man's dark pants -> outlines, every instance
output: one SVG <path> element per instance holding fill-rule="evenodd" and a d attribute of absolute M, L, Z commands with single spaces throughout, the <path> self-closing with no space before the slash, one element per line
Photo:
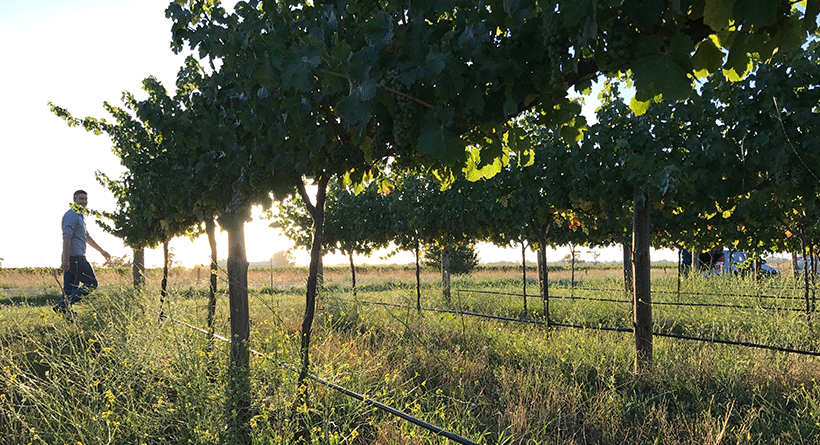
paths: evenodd
<path fill-rule="evenodd" d="M 57 306 L 65 308 L 68 302 L 73 303 L 80 301 L 81 297 L 86 295 L 92 291 L 98 286 L 98 282 L 91 266 L 84 256 L 71 256 L 69 259 L 69 266 L 68 270 L 64 272 L 63 282 L 64 288 L 63 296 Z"/>

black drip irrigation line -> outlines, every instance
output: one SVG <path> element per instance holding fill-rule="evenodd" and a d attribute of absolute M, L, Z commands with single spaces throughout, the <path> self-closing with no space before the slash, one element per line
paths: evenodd
<path fill-rule="evenodd" d="M 422 420 L 375 400 L 333 383 L 315 375 L 308 373 L 307 377 L 317 382 L 367 404 L 403 419 L 418 426 L 463 445 L 480 445 L 480 444 Z M 224 342 L 231 343 L 229 339 L 209 332 L 203 329 L 182 321 L 165 316 L 169 320 L 205 334 L 210 335 Z M 249 349 L 250 352 L 261 358 L 275 362 L 279 366 L 297 373 L 301 371 L 291 364 L 278 361 L 256 350 Z"/>
<path fill-rule="evenodd" d="M 690 336 L 677 334 L 653 332 L 653 336 L 672 338 L 712 343 L 743 346 L 747 347 L 814 356 L 820 356 L 820 352 L 802 350 L 747 342 Z M 495 316 L 484 314 L 462 311 L 427 308 L 422 308 L 422 310 L 427 311 L 459 314 L 506 321 L 522 322 L 545 325 L 546 321 L 538 320 Z M 549 326 L 617 332 L 635 332 L 630 328 L 619 328 L 615 327 L 582 325 L 577 324 L 561 323 L 550 321 Z M 413 309 L 417 309 L 411 306 L 389 303 L 342 299 L 341 300 L 364 304 L 369 304 Z"/>

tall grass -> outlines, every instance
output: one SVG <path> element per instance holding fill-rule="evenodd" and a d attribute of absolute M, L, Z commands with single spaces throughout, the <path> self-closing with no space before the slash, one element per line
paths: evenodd
<path fill-rule="evenodd" d="M 312 373 L 478 442 L 506 444 L 666 444 L 813 443 L 820 434 L 820 391 L 815 380 L 819 358 L 756 349 L 656 337 L 653 372 L 633 373 L 634 341 L 630 334 L 583 329 L 549 329 L 536 325 L 416 310 L 413 271 L 383 271 L 359 273 L 358 300 L 394 303 L 405 307 L 371 305 L 354 301 L 345 272 L 326 273 L 312 349 Z M 47 302 L 35 295 L 24 301 L 6 301 L 0 313 L 0 432 L 0 444 L 232 443 L 227 433 L 226 345 L 176 323 L 158 320 L 158 292 L 154 286 L 137 293 L 122 285 L 108 283 L 77 307 L 78 319 L 74 323 L 53 315 Z M 251 284 L 251 347 L 268 357 L 252 359 L 253 443 L 293 443 L 296 416 L 309 422 L 312 443 L 365 444 L 444 444 L 447 440 L 316 383 L 309 386 L 308 405 L 295 407 L 296 375 L 281 364 L 298 364 L 299 332 L 305 296 L 298 276 L 288 277 L 281 271 L 271 287 L 266 275 Z M 655 306 L 656 330 L 814 348 L 815 331 L 805 313 L 765 310 L 772 300 L 757 297 L 775 292 L 777 304 L 794 304 L 788 297 L 799 295 L 785 279 L 767 282 L 766 287 L 746 280 L 686 279 L 678 296 L 676 276 L 667 272 L 653 277 L 654 301 L 722 301 L 751 309 Z M 425 307 L 465 309 L 507 316 L 541 318 L 538 298 L 530 300 L 529 313 L 523 313 L 522 297 L 472 292 L 467 289 L 520 294 L 520 271 L 510 270 L 456 278 L 452 300 L 444 301 L 433 273 L 425 275 L 422 302 Z M 555 298 L 549 305 L 552 319 L 586 325 L 631 326 L 629 304 Z M 174 318 L 202 327 L 206 314 L 205 282 L 198 286 L 192 272 L 171 293 L 166 311 Z M 565 281 L 553 284 L 553 296 L 625 298 L 619 279 L 591 272 L 572 289 Z M 217 333 L 230 331 L 225 296 L 219 298 Z"/>

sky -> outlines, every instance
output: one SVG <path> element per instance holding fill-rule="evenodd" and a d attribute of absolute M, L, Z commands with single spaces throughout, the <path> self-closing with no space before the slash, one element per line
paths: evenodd
<path fill-rule="evenodd" d="M 0 71 L 0 84 L 3 89 L 3 105 L 0 109 L 0 182 L 3 197 L 0 210 L 0 263 L 4 267 L 59 267 L 61 251 L 60 217 L 68 209 L 75 189 L 88 191 L 89 208 L 100 211 L 115 211 L 115 198 L 95 180 L 95 172 L 100 171 L 117 178 L 124 170 L 111 150 L 111 142 L 105 135 L 97 136 L 80 128 L 72 128 L 49 111 L 49 101 L 66 109 L 75 117 L 109 118 L 103 107 L 104 101 L 119 106 L 123 91 L 129 91 L 139 99 L 146 96 L 141 89 L 142 79 L 153 75 L 170 90 L 187 53 L 176 55 L 170 50 L 171 22 L 163 14 L 169 0 L 0 0 L 0 41 L 4 42 L 3 67 Z M 266 262 L 275 252 L 293 248 L 293 244 L 265 221 L 257 219 L 246 227 L 247 256 L 250 262 Z M 170 246 L 178 263 L 189 267 L 207 263 L 210 254 L 207 240 L 203 237 L 193 241 L 183 238 L 172 240 Z M 106 233 L 88 217 L 88 226 L 92 238 L 114 257 L 131 256 L 131 250 L 115 237 Z M 501 261 L 521 262 L 520 248 L 501 248 L 479 244 L 479 260 L 486 263 Z M 411 253 L 401 253 L 386 260 L 382 259 L 387 252 L 378 252 L 370 258 L 356 258 L 357 263 L 410 263 L 414 261 Z M 601 250 L 598 261 L 616 261 L 622 258 L 620 247 Z M 146 251 L 146 266 L 156 267 L 162 264 L 161 248 Z M 222 231 L 218 236 L 219 258 L 227 258 L 227 235 Z M 670 250 L 653 251 L 653 260 L 676 259 L 678 254 Z M 567 247 L 548 252 L 548 261 L 557 261 L 569 252 Z M 303 250 L 293 250 L 297 264 L 307 264 L 310 256 Z M 86 255 L 92 263 L 103 263 L 103 257 L 90 246 Z M 327 265 L 347 263 L 347 258 L 330 254 L 324 260 Z M 582 259 L 593 260 L 588 249 L 581 249 Z M 535 261 L 535 253 L 528 252 L 527 261 Z"/>

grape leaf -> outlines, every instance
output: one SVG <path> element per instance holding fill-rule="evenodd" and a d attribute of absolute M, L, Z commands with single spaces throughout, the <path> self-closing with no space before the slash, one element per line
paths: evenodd
<path fill-rule="evenodd" d="M 655 90 L 666 98 L 673 100 L 681 99 L 691 92 L 691 81 L 687 76 L 687 72 L 671 57 L 667 54 L 661 53 L 646 56 L 638 60 L 634 71 L 636 88 L 643 89 L 653 85 Z"/>
<path fill-rule="evenodd" d="M 705 0 L 703 19 L 704 23 L 710 27 L 713 30 L 717 31 L 725 29 L 729 26 L 732 21 L 732 9 L 734 6 L 735 0 Z"/>
<path fill-rule="evenodd" d="M 717 71 L 723 64 L 724 53 L 717 47 L 712 39 L 706 39 L 699 44 L 696 52 L 693 58 L 693 65 L 696 77 L 702 78 Z"/>
<path fill-rule="evenodd" d="M 742 79 L 753 69 L 753 63 L 752 59 L 748 53 L 745 43 L 740 39 L 735 39 L 730 48 L 726 63 L 724 67 L 723 72 L 727 79 L 734 82 Z"/>

